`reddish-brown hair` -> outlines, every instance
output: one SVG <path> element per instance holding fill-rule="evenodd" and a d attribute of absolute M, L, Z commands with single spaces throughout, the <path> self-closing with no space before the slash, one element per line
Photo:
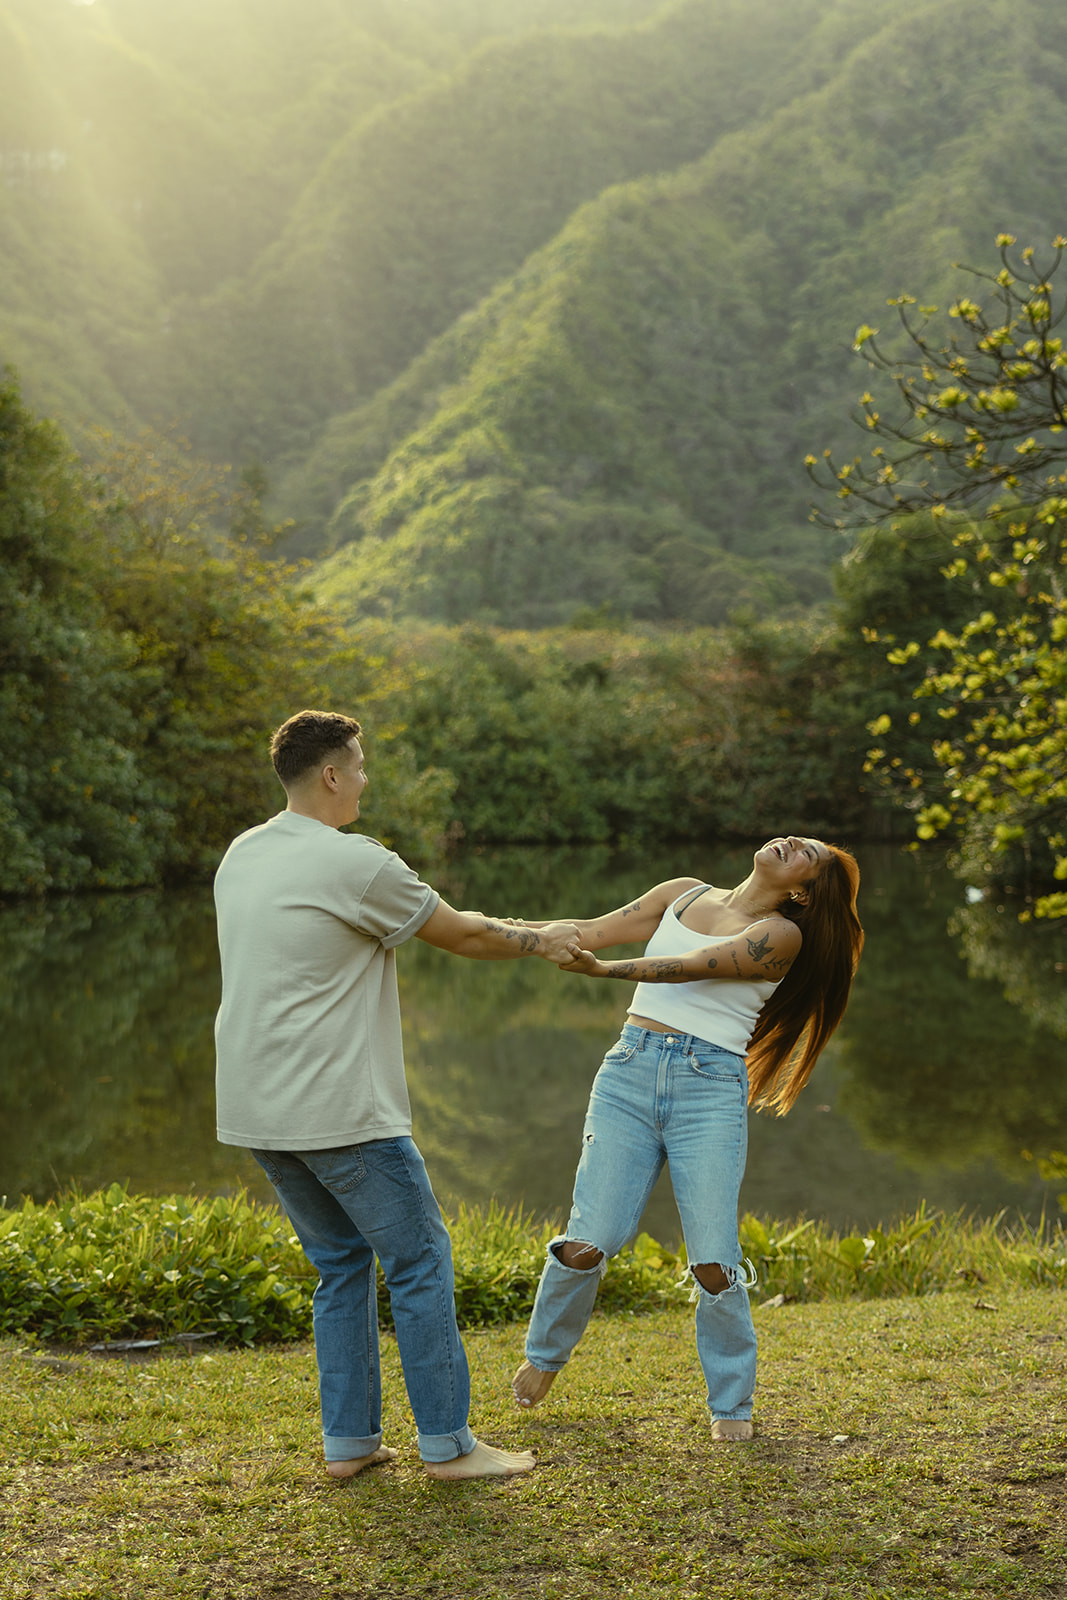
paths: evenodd
<path fill-rule="evenodd" d="M 804 935 L 801 950 L 787 974 L 761 1010 L 748 1050 L 749 1104 L 784 1115 L 791 1108 L 808 1079 L 818 1057 L 841 1020 L 848 1001 L 852 981 L 863 947 L 864 933 L 855 908 L 860 882 L 859 866 L 849 851 L 830 845 L 831 859 L 807 886 L 807 901 L 802 905 L 787 898 L 777 907 L 780 914 L 795 922 Z"/>

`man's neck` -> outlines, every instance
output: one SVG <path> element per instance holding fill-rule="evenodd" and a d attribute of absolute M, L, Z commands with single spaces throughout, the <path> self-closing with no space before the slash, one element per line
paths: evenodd
<path fill-rule="evenodd" d="M 295 815 L 304 816 L 321 823 L 326 826 L 337 828 L 341 825 L 335 821 L 332 816 L 327 814 L 328 806 L 316 806 L 306 798 L 295 798 L 290 796 L 286 807 L 286 811 Z"/>

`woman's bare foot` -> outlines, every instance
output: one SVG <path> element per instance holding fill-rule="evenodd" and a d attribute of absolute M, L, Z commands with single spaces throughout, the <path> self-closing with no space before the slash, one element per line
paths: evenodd
<path fill-rule="evenodd" d="M 529 1471 L 536 1465 L 536 1459 L 532 1452 L 508 1452 L 477 1441 L 472 1451 L 444 1462 L 425 1462 L 424 1466 L 428 1476 L 437 1480 L 450 1481 L 488 1477 L 506 1477 Z"/>
<path fill-rule="evenodd" d="M 555 1372 L 546 1372 L 532 1366 L 528 1361 L 524 1361 L 514 1376 L 512 1386 L 517 1402 L 521 1407 L 529 1408 L 538 1404 L 545 1398 L 557 1375 Z"/>
<path fill-rule="evenodd" d="M 381 1446 L 375 1451 L 365 1456 L 344 1461 L 333 1461 L 325 1463 L 328 1476 L 336 1480 L 345 1480 L 354 1476 L 369 1466 L 394 1461 L 397 1456 L 397 1451 L 390 1447 Z"/>
<path fill-rule="evenodd" d="M 751 1421 L 745 1420 L 714 1419 L 711 1425 L 711 1437 L 714 1442 L 719 1443 L 747 1442 L 753 1438 L 753 1427 Z"/>

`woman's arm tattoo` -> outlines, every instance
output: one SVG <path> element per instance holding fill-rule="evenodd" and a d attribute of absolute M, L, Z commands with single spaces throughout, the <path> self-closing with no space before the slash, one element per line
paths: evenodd
<path fill-rule="evenodd" d="M 772 959 L 770 957 L 773 952 L 768 952 L 768 957 L 763 964 L 768 971 L 775 972 L 782 972 L 787 971 L 792 964 L 792 959 L 788 956 Z"/>
<path fill-rule="evenodd" d="M 683 971 L 683 964 L 681 960 L 670 958 L 657 958 L 650 961 L 628 960 L 618 961 L 608 964 L 608 975 L 618 979 L 635 978 L 642 982 L 641 973 L 643 968 L 645 976 L 643 981 L 652 981 L 680 976 Z"/>
<path fill-rule="evenodd" d="M 769 973 L 783 973 L 789 969 L 793 958 L 789 956 L 776 957 L 773 946 L 769 944 L 770 933 L 766 933 L 760 940 L 746 938 L 748 952 L 753 961 L 761 965 Z"/>

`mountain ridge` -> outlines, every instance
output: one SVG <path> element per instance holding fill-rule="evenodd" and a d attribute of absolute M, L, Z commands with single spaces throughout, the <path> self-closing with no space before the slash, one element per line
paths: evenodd
<path fill-rule="evenodd" d="M 841 435 L 840 395 L 851 371 L 856 390 L 863 374 L 846 353 L 847 333 L 906 276 L 922 287 L 946 283 L 946 261 L 1006 225 L 1033 229 L 1054 172 L 1025 192 L 1014 172 L 1041 168 L 1031 125 L 1017 125 L 1009 185 L 989 189 L 1004 151 L 1005 113 L 1031 83 L 1023 68 L 1031 56 L 1016 6 L 968 6 L 974 50 L 995 66 L 979 83 L 954 36 L 960 6 L 924 7 L 856 48 L 847 73 L 780 111 L 756 132 L 728 135 L 710 154 L 678 173 L 611 190 L 576 213 L 558 237 L 461 327 L 471 357 L 465 374 L 456 360 L 442 404 L 346 495 L 331 523 L 334 542 L 362 541 L 323 568 L 322 590 L 336 605 L 388 611 L 399 606 L 440 621 L 468 614 L 518 627 L 551 624 L 592 597 L 663 620 L 715 621 L 775 588 L 746 564 L 754 557 L 801 600 L 814 598 L 831 552 L 807 526 L 803 454 Z M 1067 128 L 1067 82 L 1061 65 L 1044 110 L 1052 151 Z M 521 290 L 544 279 L 571 279 L 579 315 L 554 314 L 550 290 Z M 813 304 L 821 327 L 836 313 L 844 336 L 836 348 L 809 338 Z M 653 280 L 672 275 L 694 306 L 676 315 Z M 898 77 L 933 86 L 919 111 L 892 90 Z M 814 166 L 820 175 L 818 215 L 801 179 Z M 887 128 L 883 143 L 858 138 L 865 121 Z M 432 387 L 430 360 L 417 363 L 417 384 Z M 502 580 L 500 544 L 509 547 L 510 589 Z M 620 287 L 619 255 L 630 261 L 630 288 Z M 331 447 L 342 458 L 345 446 L 336 421 Z M 477 341 L 478 316 L 498 325 Z M 629 317 L 628 346 L 611 336 Z M 552 407 L 538 411 L 537 396 L 552 392 Z M 1032 26 L 1048 7 L 1026 6 Z M 546 532 L 546 502 L 552 499 L 554 526 Z M 435 348 L 448 364 L 448 337 Z M 402 414 L 402 394 L 387 396 Z"/>
<path fill-rule="evenodd" d="M 83 440 L 92 421 L 130 432 L 176 420 L 204 456 L 268 471 L 276 516 L 297 519 L 290 552 L 331 555 L 320 582 L 339 609 L 540 626 L 592 606 L 661 621 L 716 622 L 737 608 L 804 605 L 824 594 L 839 546 L 808 525 L 804 453 L 849 445 L 848 406 L 867 376 L 847 351 L 853 328 L 902 288 L 943 301 L 955 258 L 988 259 L 993 235 L 1006 228 L 1037 244 L 1063 228 L 1059 151 L 1067 134 L 1067 18 L 1056 0 L 677 0 L 658 8 L 648 0 L 407 0 L 401 11 L 382 0 L 190 0 L 179 11 L 125 0 L 0 0 L 0 357 L 21 369 L 27 398 Z M 521 29 L 565 16 L 574 26 Z"/>

